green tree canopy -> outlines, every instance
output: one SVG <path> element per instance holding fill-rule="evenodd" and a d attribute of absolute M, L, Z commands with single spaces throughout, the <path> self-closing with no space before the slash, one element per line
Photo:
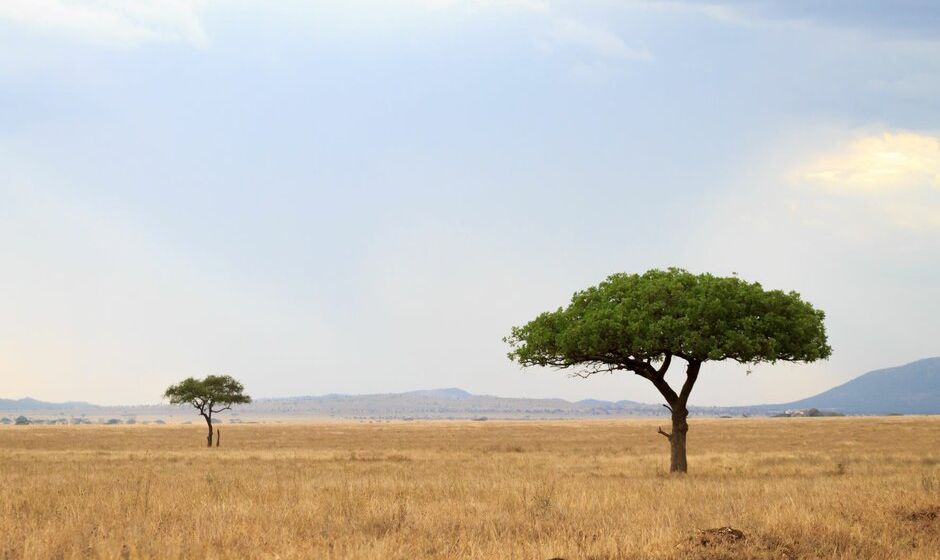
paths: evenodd
<path fill-rule="evenodd" d="M 200 415 L 204 417 L 208 425 L 208 446 L 211 447 L 213 438 L 212 419 L 213 414 L 232 409 L 233 405 L 251 403 L 251 397 L 244 393 L 244 387 L 240 382 L 227 375 L 210 375 L 203 379 L 198 379 L 191 377 L 169 387 L 165 392 L 164 397 L 168 399 L 171 404 L 189 404 L 198 410 Z"/>
<path fill-rule="evenodd" d="M 824 327 L 824 313 L 801 299 L 798 293 L 764 289 L 759 283 L 747 282 L 737 277 L 719 277 L 709 274 L 694 274 L 678 268 L 651 270 L 643 274 L 614 274 L 598 285 L 576 293 L 567 307 L 543 313 L 523 326 L 514 328 L 505 340 L 512 347 L 508 357 L 524 366 L 545 366 L 571 370 L 575 375 L 586 377 L 596 373 L 626 370 L 650 380 L 663 396 L 673 414 L 673 434 L 666 434 L 673 443 L 673 470 L 685 470 L 686 404 L 703 362 L 711 360 L 730 360 L 751 364 L 780 361 L 809 362 L 826 358 L 831 354 Z M 674 357 L 687 361 L 686 380 L 677 393 L 665 380 L 665 375 Z M 681 443 L 681 457 L 675 447 Z"/>
<path fill-rule="evenodd" d="M 710 274 L 696 275 L 680 269 L 673 268 L 666 270 L 652 270 L 642 274 L 614 274 L 598 285 L 576 293 L 568 307 L 545 313 L 523 326 L 514 328 L 507 340 L 512 347 L 509 357 L 525 366 L 537 365 L 564 368 L 586 366 L 589 374 L 592 366 L 602 370 L 644 368 L 642 364 L 672 356 L 694 361 L 731 359 L 743 363 L 786 361 L 812 361 L 828 357 L 831 352 L 823 326 L 824 313 L 801 299 L 798 293 L 763 289 L 759 283 L 750 283 L 735 277 L 717 277 Z"/>

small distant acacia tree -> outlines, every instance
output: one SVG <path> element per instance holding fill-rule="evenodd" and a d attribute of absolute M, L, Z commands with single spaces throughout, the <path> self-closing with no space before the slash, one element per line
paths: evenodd
<path fill-rule="evenodd" d="M 717 277 L 710 274 L 694 274 L 678 268 L 651 270 L 643 274 L 614 274 L 598 285 L 576 293 L 567 307 L 544 313 L 523 326 L 514 328 L 505 340 L 512 348 L 508 356 L 523 366 L 547 366 L 571 371 L 574 376 L 585 377 L 604 372 L 629 371 L 650 381 L 664 398 L 672 420 L 672 432 L 658 431 L 669 439 L 671 450 L 671 472 L 686 472 L 687 403 L 703 362 L 729 360 L 745 364 L 782 361 L 807 362 L 828 358 L 831 353 L 824 327 L 824 313 L 801 299 L 798 293 L 763 289 L 759 283 L 748 283 L 736 277 Z M 665 374 L 676 357 L 686 361 L 685 379 L 678 393 L 666 381 Z"/>
<path fill-rule="evenodd" d="M 182 405 L 189 404 L 196 408 L 201 416 L 206 420 L 208 427 L 207 445 L 212 448 L 213 440 L 213 432 L 212 419 L 213 415 L 231 409 L 233 405 L 251 403 L 251 397 L 244 393 L 244 386 L 229 375 L 210 375 L 203 379 L 188 378 L 168 388 L 163 396 L 172 404 Z"/>

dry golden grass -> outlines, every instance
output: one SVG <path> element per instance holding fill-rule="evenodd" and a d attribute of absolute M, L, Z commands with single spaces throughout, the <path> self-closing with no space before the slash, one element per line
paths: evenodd
<path fill-rule="evenodd" d="M 940 558 L 940 418 L 692 419 L 689 476 L 668 476 L 668 443 L 655 433 L 656 421 L 361 423 L 222 425 L 222 449 L 205 450 L 202 426 L 46 427 L 5 427 L 0 430 L 0 558 L 477 558 L 481 559 L 762 558 Z M 703 546 L 691 540 L 696 530 L 728 525 L 744 531 L 744 542 Z"/>

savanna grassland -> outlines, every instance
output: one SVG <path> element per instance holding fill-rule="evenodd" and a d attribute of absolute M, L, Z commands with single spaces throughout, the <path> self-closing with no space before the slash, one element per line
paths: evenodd
<path fill-rule="evenodd" d="M 0 558 L 473 558 L 484 559 L 745 558 L 940 559 L 940 418 L 893 417 L 883 418 L 691 419 L 689 475 L 668 475 L 668 443 L 656 433 L 656 420 L 524 422 L 339 423 L 222 425 L 222 448 L 205 449 L 203 426 L 25 426 L 0 428 Z M 702 543 L 695 530 L 731 526 L 744 532 L 745 540 Z"/>

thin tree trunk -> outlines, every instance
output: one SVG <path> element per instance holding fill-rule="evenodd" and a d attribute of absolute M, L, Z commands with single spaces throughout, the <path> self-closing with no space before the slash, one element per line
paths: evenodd
<path fill-rule="evenodd" d="M 678 472 L 683 473 L 687 472 L 686 441 L 686 436 L 688 429 L 687 419 L 688 412 L 684 407 L 674 409 L 672 416 L 672 431 L 669 437 L 671 452 L 671 457 L 670 472 Z"/>
<path fill-rule="evenodd" d="M 661 367 L 656 369 L 646 363 L 647 368 L 641 370 L 640 375 L 650 380 L 659 391 L 668 404 L 662 405 L 671 411 L 672 427 L 672 433 L 666 433 L 660 427 L 657 432 L 669 439 L 671 452 L 670 473 L 687 473 L 686 440 L 688 429 L 687 419 L 688 413 L 687 405 L 688 400 L 699 373 L 702 361 L 693 359 L 687 359 L 686 379 L 678 395 L 665 380 L 665 373 L 671 362 L 671 354 L 667 353 Z"/>
<path fill-rule="evenodd" d="M 206 417 L 207 424 L 208 424 L 207 447 L 211 448 L 213 443 L 213 429 L 212 424 L 210 418 Z"/>
<path fill-rule="evenodd" d="M 221 436 L 220 435 L 220 429 L 216 429 L 216 447 L 220 447 Z"/>

